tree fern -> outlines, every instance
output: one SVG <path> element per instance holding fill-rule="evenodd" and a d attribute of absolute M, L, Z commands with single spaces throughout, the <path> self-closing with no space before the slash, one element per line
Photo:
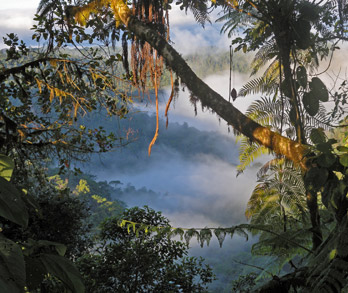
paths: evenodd
<path fill-rule="evenodd" d="M 250 75 L 254 75 L 255 74 L 272 59 L 275 58 L 278 52 L 276 45 L 275 39 L 271 39 L 273 40 L 266 41 L 260 49 L 259 49 L 254 58 L 251 65 L 252 70 Z"/>
<path fill-rule="evenodd" d="M 258 144 L 249 142 L 248 139 L 243 136 L 240 136 L 238 140 L 240 141 L 239 154 L 239 159 L 240 163 L 237 167 L 238 172 L 239 171 L 244 171 L 246 167 L 250 165 L 254 160 L 263 154 L 269 154 L 269 150 Z"/>

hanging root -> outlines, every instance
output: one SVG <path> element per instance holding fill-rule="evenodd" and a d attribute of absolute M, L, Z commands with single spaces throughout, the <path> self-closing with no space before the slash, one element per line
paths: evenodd
<path fill-rule="evenodd" d="M 159 128 L 159 107 L 158 94 L 158 90 L 159 86 L 157 80 L 157 68 L 158 70 L 157 61 L 157 52 L 155 52 L 155 58 L 154 67 L 152 68 L 153 74 L 151 74 L 153 83 L 154 84 L 156 101 L 156 129 L 155 134 L 149 146 L 148 151 L 149 156 L 151 155 L 151 151 L 152 147 L 156 141 L 158 136 Z"/>
<path fill-rule="evenodd" d="M 166 105 L 165 113 L 166 121 L 166 128 L 168 128 L 168 112 L 172 101 L 174 96 L 174 90 L 175 92 L 174 86 L 174 82 L 173 77 L 172 70 L 170 70 L 171 86 L 171 93 L 168 101 Z"/>

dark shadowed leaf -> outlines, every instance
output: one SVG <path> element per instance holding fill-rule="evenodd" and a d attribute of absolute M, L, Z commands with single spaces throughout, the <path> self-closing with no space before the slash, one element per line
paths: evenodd
<path fill-rule="evenodd" d="M 26 227 L 28 223 L 28 215 L 27 208 L 24 202 L 21 197 L 21 192 L 16 189 L 13 184 L 9 182 L 4 178 L 0 177 L 0 216 L 1 216 L 13 222 L 22 226 Z"/>
<path fill-rule="evenodd" d="M 307 93 L 304 93 L 303 98 L 303 103 L 304 107 L 309 115 L 311 116 L 315 116 L 318 112 L 319 110 L 319 101 L 316 95 L 315 95 L 311 92 Z"/>
<path fill-rule="evenodd" d="M 332 166 L 336 161 L 336 156 L 334 154 L 330 153 L 326 153 L 321 155 L 320 155 L 317 161 L 319 165 L 325 168 L 328 168 Z"/>
<path fill-rule="evenodd" d="M 310 90 L 316 99 L 318 99 L 323 102 L 327 102 L 329 97 L 328 92 L 328 91 L 325 85 L 318 77 L 314 77 L 309 84 Z"/>
<path fill-rule="evenodd" d="M 40 258 L 46 269 L 49 273 L 53 275 L 59 279 L 73 292 L 79 293 L 85 292 L 85 288 L 84 286 L 79 272 L 73 264 L 73 263 L 64 257 L 56 255 L 48 254 L 40 254 Z"/>
<path fill-rule="evenodd" d="M 323 130 L 324 129 L 319 128 L 315 128 L 311 130 L 310 138 L 311 140 L 314 144 L 325 143 L 326 141 L 326 136 Z"/>
<path fill-rule="evenodd" d="M 47 272 L 43 264 L 40 259 L 41 258 L 35 257 L 25 257 L 26 272 L 27 280 L 26 285 L 28 286 L 29 290 L 33 290 L 38 288 L 43 280 Z"/>
<path fill-rule="evenodd" d="M 13 293 L 20 292 L 24 292 L 24 288 L 26 280 L 25 265 L 24 260 L 20 246 L 0 234 L 0 292 L 9 292 Z"/>

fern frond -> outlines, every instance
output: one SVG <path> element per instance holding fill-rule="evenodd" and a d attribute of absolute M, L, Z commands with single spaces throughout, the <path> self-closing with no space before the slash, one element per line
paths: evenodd
<path fill-rule="evenodd" d="M 259 49 L 254 58 L 251 65 L 252 70 L 250 76 L 254 75 L 258 72 L 260 68 L 267 64 L 271 59 L 275 57 L 277 53 L 277 49 L 275 40 L 273 39 L 269 41 L 266 41 L 264 45 Z"/>
<path fill-rule="evenodd" d="M 187 9 L 186 7 L 186 12 L 188 8 L 189 9 L 193 14 L 195 19 L 203 28 L 206 22 L 211 23 L 210 19 L 208 13 L 209 15 L 207 4 L 203 1 L 189 1 L 189 4 Z"/>
<path fill-rule="evenodd" d="M 270 152 L 269 150 L 262 146 L 255 143 L 254 142 L 250 144 L 247 138 L 243 136 L 239 138 L 240 142 L 239 155 L 239 159 L 240 163 L 237 167 L 238 172 L 239 171 L 244 171 L 246 167 L 250 165 L 255 159 L 263 154 L 269 154 Z"/>

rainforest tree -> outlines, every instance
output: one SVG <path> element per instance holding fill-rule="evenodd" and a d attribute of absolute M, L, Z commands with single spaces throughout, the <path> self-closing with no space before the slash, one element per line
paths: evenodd
<path fill-rule="evenodd" d="M 85 254 L 78 262 L 78 266 L 85 280 L 86 292 L 140 292 L 144 291 L 163 292 L 176 291 L 191 292 L 201 292 L 207 289 L 207 285 L 215 279 L 211 267 L 202 264 L 203 260 L 192 257 L 187 257 L 187 246 L 180 241 L 170 239 L 164 231 L 159 234 L 130 229 L 126 227 L 120 227 L 119 222 L 125 218 L 144 225 L 159 226 L 166 228 L 170 227 L 169 221 L 158 212 L 156 212 L 147 206 L 143 208 L 134 208 L 127 210 L 120 216 L 107 219 L 101 226 L 101 230 L 98 236 L 97 251 L 90 254 Z"/>
<path fill-rule="evenodd" d="M 344 92 L 330 93 L 318 75 L 312 70 L 321 59 L 331 56 L 337 48 L 337 42 L 346 40 L 346 17 L 347 6 L 344 0 L 330 1 L 309 1 L 283 0 L 261 1 L 180 1 L 176 3 L 184 10 L 192 10 L 198 22 L 205 23 L 208 7 L 225 9 L 230 28 L 236 28 L 242 19 L 246 25 L 243 35 L 233 41 L 244 52 L 262 49 L 265 54 L 263 59 L 273 61 L 275 70 L 280 72 L 265 80 L 276 89 L 275 99 L 280 101 L 282 117 L 279 129 L 264 126 L 243 114 L 199 79 L 179 54 L 170 45 L 168 10 L 174 3 L 165 1 L 135 1 L 129 4 L 119 0 L 70 1 L 44 0 L 40 3 L 36 39 L 47 39 L 47 52 L 53 54 L 65 44 L 77 45 L 95 39 L 108 44 L 121 39 L 123 50 L 123 56 L 115 54 L 110 61 L 119 60 L 123 62 L 127 78 L 136 86 L 143 89 L 152 84 L 157 95 L 163 63 L 178 76 L 191 92 L 192 100 L 212 110 L 240 133 L 247 137 L 253 143 L 264 147 L 300 167 L 305 184 L 306 203 L 310 216 L 311 248 L 303 247 L 309 254 L 304 267 L 295 267 L 294 272 L 265 284 L 264 291 L 285 292 L 291 287 L 315 287 L 319 290 L 340 290 L 346 286 L 348 260 L 346 231 L 348 203 L 346 196 L 348 189 L 346 169 L 348 165 L 348 149 L 336 146 L 334 140 L 327 138 L 322 130 L 314 127 L 306 129 L 307 118 L 316 119 L 322 104 L 330 99 L 336 103 L 330 120 L 345 115 L 342 106 L 346 101 Z M 49 102 L 59 100 L 58 113 L 66 97 L 73 99 L 66 111 L 74 121 L 76 112 L 86 101 L 77 99 L 73 93 L 64 95 L 44 80 L 45 74 L 36 69 L 34 78 L 40 95 L 43 91 L 52 98 Z M 56 75 L 52 82 L 60 82 L 74 91 L 89 88 L 75 82 L 92 80 L 103 89 L 109 80 L 95 75 L 90 79 L 77 79 L 61 78 L 69 69 L 68 63 L 74 68 L 74 62 L 66 62 L 54 56 L 52 61 L 47 53 L 43 61 L 62 66 L 52 72 Z M 318 207 L 321 203 L 331 215 L 335 224 L 330 233 L 324 235 Z M 42 62 L 40 58 L 33 63 L 4 70 L 1 79 L 11 76 L 15 87 L 18 71 L 29 69 Z M 8 42 L 11 47 L 9 54 L 27 50 L 22 45 L 18 45 L 12 36 Z M 17 130 L 9 121 L 4 130 L 6 141 L 13 141 L 7 138 Z M 293 130 L 293 135 L 285 132 L 285 116 Z M 128 46 L 131 42 L 131 63 L 128 64 Z M 26 89 L 22 84 L 18 91 L 25 97 Z M 174 92 L 171 94 L 166 111 L 167 115 Z M 158 135 L 157 127 L 149 152 Z M 92 34 L 86 34 L 84 27 L 91 28 Z M 99 56 L 95 53 L 90 60 L 98 60 Z M 123 110 L 116 102 L 113 109 Z"/>
<path fill-rule="evenodd" d="M 49 181 L 44 171 L 48 163 L 57 163 L 61 173 L 69 168 L 74 159 L 85 160 L 90 152 L 104 152 L 116 146 L 123 145 L 122 137 L 106 132 L 101 128 L 87 128 L 80 118 L 90 111 L 103 108 L 108 114 L 123 118 L 127 114 L 129 99 L 127 93 L 129 89 L 128 78 L 119 77 L 110 67 L 120 62 L 115 51 L 105 51 L 101 53 L 94 48 L 81 49 L 79 54 L 72 55 L 70 50 L 63 47 L 70 34 L 62 28 L 64 20 L 58 15 L 63 12 L 58 9 L 44 18 L 38 18 L 33 39 L 38 41 L 42 38 L 48 41 L 47 46 L 30 49 L 12 33 L 3 38 L 8 48 L 0 52 L 0 200 L 0 292 L 22 292 L 26 290 L 47 290 L 51 292 L 50 284 L 59 284 L 60 291 L 84 292 L 84 287 L 78 271 L 70 260 L 76 259 L 89 245 L 86 234 L 90 229 L 84 224 L 88 214 L 86 205 L 77 198 L 73 198 L 68 189 L 57 190 Z M 76 38 L 95 40 L 82 29 L 79 34 L 74 33 Z M 53 23 L 53 17 L 62 22 Z M 62 47 L 57 50 L 57 41 Z"/>
<path fill-rule="evenodd" d="M 89 1 L 84 5 L 71 8 L 76 21 L 83 25 L 87 24 L 91 16 L 108 11 L 114 14 L 116 27 L 129 34 L 132 44 L 138 49 L 132 52 L 132 61 L 135 66 L 132 72 L 135 83 L 139 72 L 135 64 L 141 64 L 138 51 L 146 52 L 146 59 L 149 64 L 149 73 L 155 87 L 157 87 L 158 61 L 161 56 L 166 64 L 190 90 L 193 97 L 200 101 L 203 107 L 209 108 L 215 112 L 236 130 L 249 138 L 252 142 L 267 148 L 276 154 L 300 166 L 304 177 L 307 209 L 309 210 L 312 236 L 312 262 L 308 262 L 309 268 L 296 269 L 294 273 L 268 284 L 272 290 L 289 290 L 292 281 L 292 286 L 306 287 L 310 283 L 320 279 L 315 288 L 324 288 L 332 290 L 340 290 L 346 283 L 345 268 L 347 255 L 344 251 L 347 241 L 341 232 L 346 230 L 347 199 L 346 168 L 346 148 L 336 148 L 334 140 L 327 139 L 323 131 L 314 127 L 306 129 L 306 120 L 316 119 L 323 102 L 328 102 L 330 95 L 337 106 L 330 117 L 336 119 L 341 102 L 345 103 L 342 93 L 330 94 L 323 82 L 313 70 L 323 58 L 330 57 L 337 48 L 337 42 L 346 40 L 346 23 L 345 12 L 347 8 L 345 1 L 309 1 L 282 0 L 278 1 L 196 1 L 178 2 L 182 9 L 192 9 L 198 21 L 202 22 L 206 17 L 207 6 L 222 7 L 227 12 L 230 24 L 234 28 L 238 27 L 238 22 L 243 18 L 247 24 L 242 37 L 237 37 L 234 41 L 238 49 L 253 51 L 268 46 L 270 50 L 265 50 L 264 60 L 275 60 L 273 69 L 280 71 L 266 82 L 279 84 L 279 93 L 274 97 L 281 101 L 283 117 L 288 116 L 288 120 L 295 131 L 293 135 L 285 134 L 283 126 L 285 124 L 282 118 L 280 130 L 263 126 L 244 115 L 200 80 L 168 42 L 168 24 L 166 11 L 172 3 L 155 1 L 134 2 L 129 6 L 121 1 Z M 319 211 L 318 196 L 323 204 L 334 216 L 336 227 L 327 237 L 323 235 Z M 325 267 L 311 269 L 313 265 L 323 259 L 327 255 Z M 286 102 L 288 111 L 284 112 Z"/>

